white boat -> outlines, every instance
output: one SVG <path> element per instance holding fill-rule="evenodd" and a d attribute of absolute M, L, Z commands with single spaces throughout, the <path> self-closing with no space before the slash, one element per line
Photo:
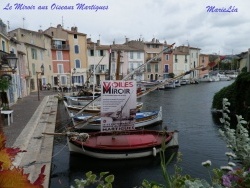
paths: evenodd
<path fill-rule="evenodd" d="M 101 109 L 101 105 L 95 104 L 94 103 L 89 105 L 86 108 L 85 105 L 72 105 L 68 104 L 65 100 L 64 102 L 65 108 L 66 108 L 71 111 L 79 111 L 83 109 L 83 107 L 84 109 L 85 107 L 84 112 L 89 113 L 99 113 Z M 137 111 L 140 111 L 142 109 L 143 105 L 143 103 L 141 102 L 137 102 Z"/>
<path fill-rule="evenodd" d="M 218 72 L 217 77 L 219 77 L 219 80 L 222 81 L 229 81 L 232 79 L 230 77 L 225 75 L 226 74 L 219 74 Z"/>
<path fill-rule="evenodd" d="M 168 81 L 165 85 L 165 89 L 172 88 L 172 89 L 175 88 L 175 81 L 173 79 L 172 81 Z"/>
<path fill-rule="evenodd" d="M 145 89 L 146 87 L 146 90 L 153 88 L 160 83 L 156 82 L 144 81 L 141 81 L 140 83 Z"/>
<path fill-rule="evenodd" d="M 232 79 L 236 79 L 238 75 L 238 72 L 234 72 L 234 73 L 227 74 L 228 77 Z"/>
<path fill-rule="evenodd" d="M 180 87 L 181 85 L 180 80 L 178 79 L 176 80 L 175 81 L 175 85 L 176 87 Z"/>
<path fill-rule="evenodd" d="M 136 129 L 144 127 L 153 125 L 158 124 L 162 122 L 162 107 L 160 107 L 160 109 L 155 111 L 151 111 L 137 112 L 136 115 L 135 125 L 134 125 Z M 77 129 L 86 130 L 93 130 L 100 131 L 101 123 L 101 119 L 102 118 L 98 117 L 91 119 L 87 124 L 86 122 L 88 119 L 92 117 L 93 116 L 87 115 L 80 115 L 74 116 L 71 112 L 70 116 L 72 117 L 73 124 L 73 128 Z"/>
<path fill-rule="evenodd" d="M 87 104 L 92 101 L 92 100 L 96 98 L 96 95 L 95 97 L 89 96 L 80 96 L 82 97 L 77 96 L 73 97 L 74 96 L 66 96 L 64 97 L 68 104 L 71 105 L 81 105 L 83 106 Z M 94 102 L 95 105 L 100 105 L 100 104 L 99 100 L 98 102 Z"/>

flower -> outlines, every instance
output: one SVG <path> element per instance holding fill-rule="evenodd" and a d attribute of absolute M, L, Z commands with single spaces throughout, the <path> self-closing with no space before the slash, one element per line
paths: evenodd
<path fill-rule="evenodd" d="M 233 171 L 233 168 L 230 166 L 221 166 L 220 168 L 223 170 L 229 171 Z"/>
<path fill-rule="evenodd" d="M 234 153 L 230 152 L 226 152 L 225 154 L 229 157 L 236 158 L 237 157 Z"/>
<path fill-rule="evenodd" d="M 204 162 L 202 162 L 202 166 L 207 167 L 211 166 L 211 162 L 212 161 L 208 160 Z"/>
<path fill-rule="evenodd" d="M 232 167 L 235 166 L 236 166 L 236 164 L 232 162 L 229 162 L 228 165 Z"/>
<path fill-rule="evenodd" d="M 222 176 L 223 186 L 230 187 L 231 186 L 231 182 L 228 176 L 224 175 Z"/>

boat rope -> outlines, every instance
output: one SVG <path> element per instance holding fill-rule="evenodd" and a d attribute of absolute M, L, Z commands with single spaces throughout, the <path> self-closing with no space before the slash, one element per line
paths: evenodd
<path fill-rule="evenodd" d="M 170 82 L 183 77 L 184 76 L 189 74 L 196 70 L 201 70 L 203 71 L 211 68 L 217 64 L 226 57 L 224 56 L 219 56 L 214 62 L 210 62 L 207 66 L 201 65 L 194 68 L 170 79 L 166 79 L 162 82 L 149 89 L 145 92 L 140 95 L 137 96 L 137 98 L 144 96 L 150 92 L 155 90 L 164 85 Z M 171 52 L 172 48 L 173 47 L 175 43 L 173 43 L 173 44 L 163 50 L 156 55 L 148 61 L 143 64 L 124 77 L 122 80 L 125 81 L 129 79 L 134 73 L 142 68 L 143 68 L 149 63 L 159 57 L 159 55 L 160 55 L 165 52 Z M 100 96 L 102 95 L 100 95 L 98 96 L 87 104 L 79 111 L 75 114 L 72 118 L 80 114 L 91 104 L 96 101 L 100 101 Z M 91 117 L 86 119 L 86 121 L 83 125 L 83 126 L 88 124 L 90 121 L 91 120 L 96 117 L 99 117 L 100 113 L 97 113 Z"/>
<path fill-rule="evenodd" d="M 93 76 L 94 72 L 94 70 L 92 70 L 86 80 L 86 83 L 89 79 L 89 78 Z M 102 56 L 102 58 L 101 59 L 95 67 L 96 70 L 97 68 L 105 56 L 106 55 Z"/>
<path fill-rule="evenodd" d="M 143 96 L 144 96 L 150 92 L 155 90 L 160 87 L 163 86 L 168 83 L 176 80 L 177 79 L 182 78 L 182 77 L 191 73 L 196 70 L 201 70 L 204 66 L 202 65 L 200 66 L 199 66 L 183 73 L 179 75 L 174 77 L 174 78 L 167 79 L 160 83 L 149 89 L 145 92 L 140 95 L 137 96 L 137 98 L 139 98 Z"/>
<path fill-rule="evenodd" d="M 67 146 L 67 142 L 62 148 L 51 157 L 52 158 L 56 156 L 63 151 L 63 149 Z"/>
<path fill-rule="evenodd" d="M 122 81 L 126 81 L 127 80 L 137 71 L 145 67 L 147 64 L 156 59 L 163 53 L 166 52 L 170 52 L 172 51 L 172 47 L 173 47 L 175 43 L 173 43 L 173 44 L 164 49 L 160 52 L 157 54 L 152 58 L 135 69 L 125 76 L 122 80 Z M 102 95 L 97 96 L 95 99 L 94 99 L 88 103 L 84 106 L 83 107 L 79 112 L 74 115 L 76 116 L 82 113 L 88 106 L 92 104 L 96 101 L 100 101 L 100 96 Z"/>

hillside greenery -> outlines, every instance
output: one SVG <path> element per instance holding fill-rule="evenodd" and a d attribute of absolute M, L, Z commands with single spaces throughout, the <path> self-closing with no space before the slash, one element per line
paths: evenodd
<path fill-rule="evenodd" d="M 248 72 L 242 72 L 232 84 L 228 86 L 223 88 L 213 96 L 212 108 L 217 109 L 222 109 L 222 102 L 223 98 L 227 98 L 230 102 L 231 103 L 230 108 L 231 115 L 240 114 L 242 115 L 245 120 L 249 122 L 250 120 L 250 73 Z"/>

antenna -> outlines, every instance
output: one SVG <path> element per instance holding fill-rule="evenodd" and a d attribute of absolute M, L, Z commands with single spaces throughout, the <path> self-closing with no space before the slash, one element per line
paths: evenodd
<path fill-rule="evenodd" d="M 24 25 L 25 17 L 21 18 L 23 19 L 23 27 L 24 29 Z"/>
<path fill-rule="evenodd" d="M 7 22 L 7 28 L 9 31 L 10 28 L 10 24 L 8 20 Z M 7 32 L 8 32 L 8 31 L 7 30 Z"/>
<path fill-rule="evenodd" d="M 100 39 L 100 33 L 99 35 L 99 41 Z"/>
<path fill-rule="evenodd" d="M 63 15 L 61 19 L 62 19 L 61 22 L 62 20 L 62 27 L 63 27 Z"/>

